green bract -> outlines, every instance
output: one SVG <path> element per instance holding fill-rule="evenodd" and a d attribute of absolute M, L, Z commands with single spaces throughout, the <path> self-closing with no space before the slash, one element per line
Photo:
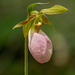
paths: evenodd
<path fill-rule="evenodd" d="M 23 29 L 24 37 L 27 37 L 28 35 L 28 31 L 29 33 L 30 28 L 32 28 L 32 27 L 36 29 L 37 32 L 39 32 L 40 27 L 45 24 L 50 24 L 53 28 L 54 32 L 55 31 L 53 26 L 46 16 L 44 15 L 46 14 L 50 15 L 63 13 L 64 12 L 68 11 L 68 9 L 60 5 L 56 5 L 52 7 L 47 9 L 43 9 L 39 12 L 35 10 L 33 10 L 33 7 L 38 4 L 49 4 L 47 3 L 34 3 L 30 5 L 29 5 L 27 9 L 28 13 L 28 18 L 26 20 L 19 23 L 12 28 L 15 29 L 15 28 L 23 26 Z"/>

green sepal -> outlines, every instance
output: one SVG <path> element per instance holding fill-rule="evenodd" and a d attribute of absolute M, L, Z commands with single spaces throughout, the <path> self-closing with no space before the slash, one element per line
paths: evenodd
<path fill-rule="evenodd" d="M 43 9 L 39 12 L 42 13 L 50 15 L 57 14 L 58 14 L 68 11 L 68 9 L 60 5 L 56 5 L 52 7 L 47 9 Z"/>
<path fill-rule="evenodd" d="M 34 6 L 40 4 L 48 4 L 50 2 L 46 3 L 34 3 L 29 5 L 27 9 L 29 16 L 31 12 L 32 11 Z"/>

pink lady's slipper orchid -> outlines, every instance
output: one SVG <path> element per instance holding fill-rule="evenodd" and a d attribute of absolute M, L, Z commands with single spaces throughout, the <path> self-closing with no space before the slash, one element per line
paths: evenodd
<path fill-rule="evenodd" d="M 27 11 L 28 9 L 28 16 L 26 20 L 19 23 L 13 28 L 14 30 L 14 28 L 23 26 L 23 31 L 25 39 L 28 39 L 28 45 L 30 53 L 31 53 L 35 60 L 39 62 L 40 63 L 44 63 L 49 61 L 52 55 L 52 43 L 50 39 L 48 37 L 44 32 L 40 30 L 40 27 L 45 24 L 50 24 L 53 28 L 53 26 L 46 16 L 44 15 L 46 14 L 51 15 L 58 14 L 68 11 L 68 9 L 60 5 L 55 5 L 52 7 L 47 9 L 43 9 L 39 12 L 35 10 L 33 10 L 33 7 L 38 4 L 49 4 L 47 3 L 34 3 L 30 5 L 29 4 Z M 28 56 L 27 55 L 27 54 L 25 54 L 26 56 L 26 60 Z M 25 51 L 26 53 L 27 51 L 27 46 Z M 53 29 L 54 31 L 54 28 Z M 27 42 L 26 43 L 27 45 Z M 27 65 L 27 62 L 26 63 Z"/>
<path fill-rule="evenodd" d="M 40 63 L 43 63 L 48 62 L 52 55 L 52 43 L 50 39 L 48 37 L 44 32 L 40 30 L 40 32 L 39 33 L 35 32 L 31 34 L 31 30 L 30 29 L 28 37 L 29 41 L 28 39 L 29 45 L 28 43 L 29 49 L 29 50 L 34 58 L 34 59 Z"/>

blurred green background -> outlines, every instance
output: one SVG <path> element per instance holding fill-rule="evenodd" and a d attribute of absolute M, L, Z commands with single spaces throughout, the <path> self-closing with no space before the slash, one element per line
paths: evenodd
<path fill-rule="evenodd" d="M 29 4 L 37 2 L 51 2 L 47 5 L 38 5 L 33 8 L 36 9 L 39 11 L 44 8 L 48 8 L 54 5 L 58 4 L 63 6 L 69 9 L 69 11 L 68 12 L 57 15 L 47 15 L 47 16 L 54 26 L 56 31 L 56 32 L 53 31 L 51 26 L 49 25 L 44 25 L 41 29 L 49 36 L 52 41 L 53 45 L 53 54 L 51 59 L 48 63 L 42 64 L 41 64 L 34 60 L 34 59 L 29 52 L 29 75 L 75 75 L 75 20 L 75 0 L 0 0 L 0 75 L 23 75 L 24 73 L 24 40 L 22 29 L 23 28 L 17 28 L 14 30 L 12 30 L 13 26 L 15 26 L 18 22 L 23 21 L 26 19 L 27 15 L 27 8 Z"/>

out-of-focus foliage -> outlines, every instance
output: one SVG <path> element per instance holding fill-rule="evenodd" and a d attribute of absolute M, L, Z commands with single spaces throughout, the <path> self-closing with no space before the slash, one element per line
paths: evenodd
<path fill-rule="evenodd" d="M 36 9 L 39 11 L 42 9 L 48 8 L 53 6 L 54 5 L 61 5 L 69 9 L 69 11 L 65 13 L 57 15 L 51 15 L 47 16 L 50 20 L 52 24 L 53 24 L 56 31 L 55 33 L 50 26 L 46 24 L 41 29 L 49 36 L 52 41 L 53 45 L 53 55 L 51 59 L 48 63 L 42 64 L 37 63 L 31 55 L 29 52 L 29 75 L 75 75 L 75 20 L 74 14 L 75 16 L 75 0 L 0 0 L 0 75 L 23 75 L 24 73 L 24 55 L 24 38 L 22 28 L 17 28 L 19 29 L 12 30 L 13 26 L 17 24 L 17 23 L 25 20 L 27 16 L 27 8 L 29 4 L 36 2 L 42 2 L 44 3 L 51 2 L 47 5 L 38 5 L 33 8 Z"/>

